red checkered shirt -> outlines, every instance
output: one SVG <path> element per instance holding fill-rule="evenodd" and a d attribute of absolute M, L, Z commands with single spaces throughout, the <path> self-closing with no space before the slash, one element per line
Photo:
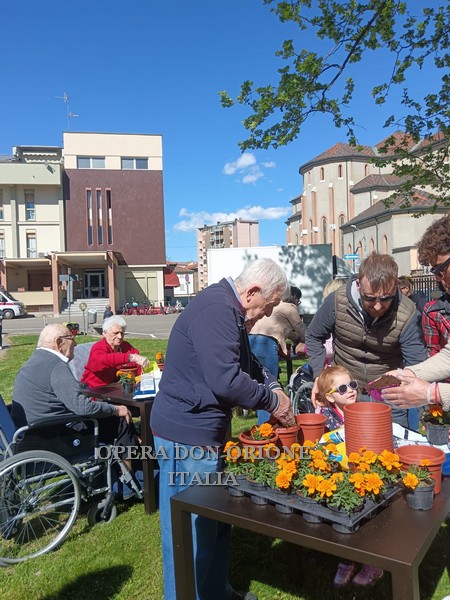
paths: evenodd
<path fill-rule="evenodd" d="M 442 299 L 429 302 L 425 305 L 422 317 L 422 325 L 425 343 L 427 348 L 428 355 L 432 356 L 438 353 L 447 343 L 450 337 L 450 313 L 448 312 Z"/>

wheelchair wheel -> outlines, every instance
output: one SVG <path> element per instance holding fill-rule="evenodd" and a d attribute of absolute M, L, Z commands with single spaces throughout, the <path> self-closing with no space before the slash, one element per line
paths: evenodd
<path fill-rule="evenodd" d="M 106 504 L 107 500 L 104 499 L 98 502 L 94 502 L 89 508 L 87 513 L 87 517 L 89 525 L 92 526 L 99 523 L 108 523 L 112 521 L 116 518 L 117 514 L 117 510 L 116 506 L 112 503 L 111 507 L 103 519 L 101 515 Z"/>
<path fill-rule="evenodd" d="M 15 564 L 41 555 L 57 547 L 67 536 L 75 521 L 80 505 L 80 487 L 77 472 L 65 459 L 53 453 L 44 451 L 28 451 L 16 455 L 0 463 L 0 564 Z"/>

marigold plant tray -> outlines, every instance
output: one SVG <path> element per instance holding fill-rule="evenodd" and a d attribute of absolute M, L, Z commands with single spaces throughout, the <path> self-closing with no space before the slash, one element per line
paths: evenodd
<path fill-rule="evenodd" d="M 373 517 L 381 510 L 390 504 L 393 498 L 400 490 L 399 486 L 394 486 L 385 492 L 381 501 L 377 503 L 367 498 L 362 509 L 350 515 L 346 512 L 333 510 L 317 502 L 308 501 L 304 502 L 294 493 L 284 495 L 282 492 L 271 490 L 268 486 L 257 490 L 246 481 L 240 480 L 237 486 L 228 485 L 230 496 L 248 496 L 254 504 L 259 505 L 270 503 L 274 505 L 279 513 L 301 515 L 307 521 L 311 523 L 328 523 L 339 532 L 348 534 L 356 532 L 362 524 Z"/>

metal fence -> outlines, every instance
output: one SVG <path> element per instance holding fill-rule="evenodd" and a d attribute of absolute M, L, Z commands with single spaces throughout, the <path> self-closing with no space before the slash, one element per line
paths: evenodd
<path fill-rule="evenodd" d="M 415 291 L 426 296 L 428 300 L 439 297 L 442 293 L 439 289 L 438 284 L 435 277 L 431 275 L 418 275 L 408 277 L 412 283 Z"/>

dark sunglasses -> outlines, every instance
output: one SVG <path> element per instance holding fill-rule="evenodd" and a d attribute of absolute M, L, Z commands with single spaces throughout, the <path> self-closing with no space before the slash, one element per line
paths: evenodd
<path fill-rule="evenodd" d="M 393 301 L 396 297 L 396 295 L 376 296 L 372 296 L 361 293 L 361 297 L 363 301 L 370 303 L 374 303 L 378 302 L 383 303 L 388 303 Z"/>
<path fill-rule="evenodd" d="M 342 384 L 337 387 L 332 389 L 328 392 L 327 393 L 329 394 L 337 392 L 339 392 L 340 395 L 344 395 L 347 391 L 349 389 L 355 390 L 358 389 L 358 385 L 357 381 L 353 380 L 346 384 Z"/>
<path fill-rule="evenodd" d="M 440 264 L 436 265 L 430 269 L 430 273 L 437 277 L 442 277 L 445 270 L 450 264 L 450 258 L 447 259 L 447 260 Z"/>

